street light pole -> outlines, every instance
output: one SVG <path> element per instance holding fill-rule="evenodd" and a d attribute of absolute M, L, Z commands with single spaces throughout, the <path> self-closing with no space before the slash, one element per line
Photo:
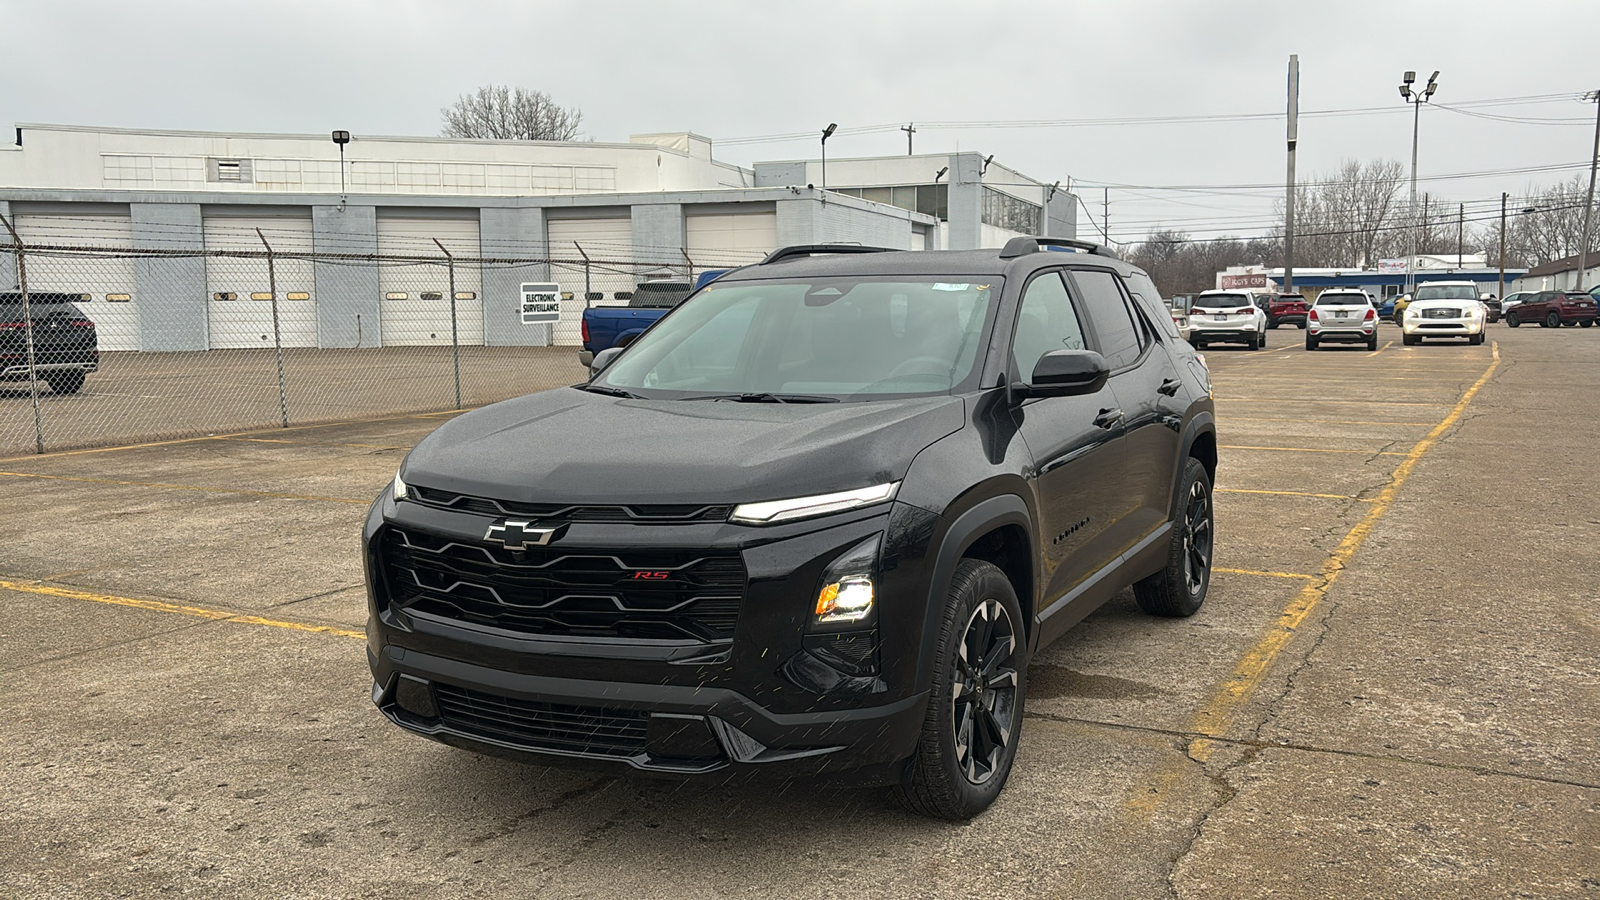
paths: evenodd
<path fill-rule="evenodd" d="M 1414 121 L 1409 205 L 1408 251 L 1406 287 L 1408 293 L 1414 293 L 1415 282 L 1414 269 L 1416 250 L 1417 211 L 1416 196 L 1418 157 L 1418 142 L 1420 118 L 1420 105 L 1428 101 L 1436 89 L 1436 79 L 1440 73 L 1436 69 L 1423 90 L 1413 91 L 1410 86 L 1416 81 L 1416 72 L 1407 70 L 1404 74 L 1399 90 L 1404 101 L 1414 105 Z"/>
<path fill-rule="evenodd" d="M 1597 106 L 1597 114 L 1594 147 L 1592 154 L 1590 178 L 1586 200 L 1583 231 L 1579 251 L 1579 263 L 1576 288 L 1580 291 L 1584 290 L 1583 281 L 1587 260 L 1587 252 L 1590 245 L 1596 174 L 1596 165 L 1600 160 L 1600 91 L 1591 91 L 1582 98 L 1587 102 L 1595 102 Z"/>
<path fill-rule="evenodd" d="M 1297 53 L 1289 57 L 1287 111 L 1287 165 L 1285 202 L 1284 271 L 1283 292 L 1293 294 L 1295 210 L 1295 195 L 1299 69 Z"/>
<path fill-rule="evenodd" d="M 837 123 L 831 123 L 821 132 L 821 185 L 823 190 L 827 189 L 826 168 L 826 141 L 834 133 L 837 128 Z"/>

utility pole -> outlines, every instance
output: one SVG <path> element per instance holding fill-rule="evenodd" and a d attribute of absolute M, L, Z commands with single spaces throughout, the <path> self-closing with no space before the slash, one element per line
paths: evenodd
<path fill-rule="evenodd" d="M 1285 249 L 1283 293 L 1293 293 L 1293 271 L 1294 257 L 1296 158 L 1299 70 L 1297 53 L 1289 56 L 1287 111 L 1287 162 L 1284 245 Z"/>
<path fill-rule="evenodd" d="M 1458 269 L 1463 266 L 1464 241 L 1464 203 L 1460 203 L 1458 209 Z"/>
<path fill-rule="evenodd" d="M 1577 276 L 1577 290 L 1583 290 L 1583 280 L 1587 262 L 1587 252 L 1590 245 L 1596 174 L 1596 165 L 1600 160 L 1600 91 L 1591 91 L 1584 95 L 1584 101 L 1597 103 L 1597 114 L 1594 147 L 1591 160 L 1591 170 L 1585 208 L 1583 232 L 1579 252 L 1579 266 Z"/>
<path fill-rule="evenodd" d="M 1102 230 L 1104 238 L 1108 247 L 1112 244 L 1109 235 L 1109 188 L 1105 187 L 1103 195 L 1103 216 L 1102 218 L 1103 226 Z"/>
<path fill-rule="evenodd" d="M 908 146 L 908 156 L 913 155 L 913 136 L 916 131 L 913 122 L 899 129 L 907 134 Z"/>
<path fill-rule="evenodd" d="M 1500 214 L 1500 232 L 1499 237 L 1500 241 L 1499 256 L 1499 292 L 1496 296 L 1499 301 L 1503 302 L 1505 298 L 1505 257 L 1506 235 L 1506 206 L 1509 195 L 1507 192 L 1502 192 Z"/>

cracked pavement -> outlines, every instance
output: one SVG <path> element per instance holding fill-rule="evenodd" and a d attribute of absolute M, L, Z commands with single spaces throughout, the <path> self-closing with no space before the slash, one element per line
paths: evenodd
<path fill-rule="evenodd" d="M 337 425 L 283 435 L 289 444 L 226 439 L 4 462 L 6 495 L 0 648 L 0 896 L 563 897 L 1600 897 L 1600 566 L 1600 503 L 1594 495 L 1600 388 L 1584 375 L 1600 365 L 1597 330 L 1490 328 L 1502 365 L 1426 453 L 1345 564 L 1331 554 L 1382 498 L 1394 470 L 1490 365 L 1490 346 L 1299 350 L 1297 329 L 1277 330 L 1267 352 L 1211 350 L 1223 444 L 1263 449 L 1223 451 L 1217 500 L 1219 565 L 1205 609 L 1188 621 L 1146 618 L 1125 593 L 1034 659 L 1018 766 L 995 808 L 962 826 L 920 819 L 896 810 L 883 791 L 819 782 L 662 781 L 615 773 L 524 766 L 435 745 L 394 729 L 371 707 L 361 640 L 304 626 L 360 632 L 366 611 L 355 538 L 366 502 L 391 476 L 404 450 L 441 419 Z M 1242 661 L 1306 590 L 1327 588 L 1213 729 L 1196 727 Z"/>

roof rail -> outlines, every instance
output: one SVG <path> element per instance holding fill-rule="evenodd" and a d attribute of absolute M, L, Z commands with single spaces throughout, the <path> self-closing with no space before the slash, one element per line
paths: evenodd
<path fill-rule="evenodd" d="M 767 265 L 788 259 L 816 255 L 891 252 L 898 252 L 890 248 L 852 244 L 833 243 L 823 244 L 794 245 L 778 249 L 761 261 L 760 265 Z"/>
<path fill-rule="evenodd" d="M 1036 236 L 1019 236 L 1009 240 L 999 254 L 1001 259 L 1008 259 L 1046 250 L 1068 250 L 1087 253 L 1115 259 L 1119 258 L 1110 249 L 1102 245 L 1071 239 Z"/>

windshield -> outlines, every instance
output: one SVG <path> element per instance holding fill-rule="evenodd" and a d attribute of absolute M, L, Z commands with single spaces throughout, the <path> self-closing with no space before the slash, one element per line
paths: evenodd
<path fill-rule="evenodd" d="M 1252 305 L 1250 298 L 1242 294 L 1206 294 L 1196 298 L 1194 302 L 1194 308 L 1232 308 Z"/>
<path fill-rule="evenodd" d="M 642 335 L 593 384 L 662 399 L 738 399 L 758 394 L 783 398 L 868 399 L 883 395 L 947 393 L 973 383 L 983 334 L 1003 280 L 996 276 L 963 278 L 946 276 L 940 279 L 827 278 L 710 285 Z"/>
<path fill-rule="evenodd" d="M 1320 306 L 1347 305 L 1368 305 L 1368 298 L 1365 294 L 1345 293 L 1334 293 L 1328 292 L 1318 296 L 1315 305 Z"/>
<path fill-rule="evenodd" d="M 1416 288 L 1414 299 L 1418 301 L 1429 300 L 1477 300 L 1478 296 L 1476 288 L 1470 285 L 1423 285 Z"/>

